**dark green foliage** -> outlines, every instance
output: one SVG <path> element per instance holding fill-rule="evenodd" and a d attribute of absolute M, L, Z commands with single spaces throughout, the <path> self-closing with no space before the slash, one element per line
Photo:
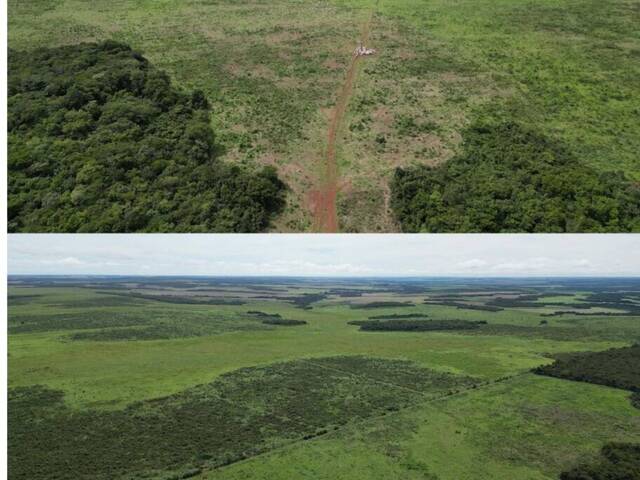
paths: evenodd
<path fill-rule="evenodd" d="M 239 300 L 232 300 L 192 295 L 194 296 L 187 296 L 143 294 L 132 292 L 123 293 L 105 292 L 100 292 L 100 293 L 117 296 L 128 297 L 135 299 L 153 300 L 159 302 L 177 304 L 213 305 L 244 305 L 246 302 Z"/>
<path fill-rule="evenodd" d="M 580 465 L 568 471 L 561 473 L 560 480 L 636 480 L 640 479 L 640 444 L 622 443 L 608 443 L 601 449 L 601 456 L 598 460 L 591 463 Z"/>
<path fill-rule="evenodd" d="M 445 391 L 462 386 L 470 387 L 474 385 L 475 380 L 470 377 L 456 376 L 446 373 L 431 371 L 425 376 L 426 370 L 420 368 L 408 361 L 374 358 L 356 355 L 344 356 L 329 357 L 307 360 L 316 365 L 327 367 L 360 376 L 365 376 L 377 382 L 408 388 L 422 392 Z"/>
<path fill-rule="evenodd" d="M 265 312 L 259 311 L 255 311 L 251 310 L 253 311 L 247 311 L 247 314 L 260 318 L 281 318 L 281 314 L 270 314 Z"/>
<path fill-rule="evenodd" d="M 12 480 L 71 479 L 166 478 L 172 474 L 176 478 L 206 467 L 213 468 L 232 463 L 276 447 L 289 440 L 310 439 L 350 422 L 409 406 L 427 394 L 443 395 L 455 388 L 474 386 L 474 380 L 421 368 L 409 362 L 359 357 L 338 357 L 276 364 L 265 367 L 244 368 L 221 376 L 213 383 L 192 388 L 168 397 L 136 403 L 117 411 L 73 411 L 60 402 L 60 392 L 34 387 L 12 389 L 9 394 L 9 466 Z"/>
<path fill-rule="evenodd" d="M 266 318 L 262 320 L 263 324 L 271 325 L 286 326 L 291 326 L 306 325 L 307 323 L 306 321 L 289 319 L 275 318 Z"/>
<path fill-rule="evenodd" d="M 616 332 L 597 330 L 578 327 L 550 327 L 548 328 L 544 325 L 533 326 L 506 324 L 492 324 L 483 325 L 480 329 L 467 333 L 481 335 L 497 335 L 512 336 L 526 338 L 541 338 L 559 341 L 566 341 L 606 339 L 619 340 L 626 337 L 624 333 L 620 334 Z"/>
<path fill-rule="evenodd" d="M 631 402 L 631 403 L 634 407 L 640 409 L 640 392 L 633 392 L 630 398 Z"/>
<path fill-rule="evenodd" d="M 423 303 L 433 305 L 451 306 L 460 309 L 474 310 L 483 311 L 496 312 L 504 310 L 499 307 L 488 305 L 477 305 L 464 303 L 460 302 L 446 301 L 435 301 L 427 300 Z"/>
<path fill-rule="evenodd" d="M 345 288 L 332 288 L 327 291 L 327 295 L 335 295 L 341 297 L 350 298 L 357 297 L 361 297 L 365 291 L 361 290 L 357 290 Z"/>
<path fill-rule="evenodd" d="M 64 337 L 71 340 L 112 341 L 129 340 L 153 340 L 212 335 L 228 331 L 257 330 L 269 328 L 252 319 L 234 315 L 222 315 L 212 310 L 201 311 L 167 306 L 161 309 L 148 307 L 127 311 L 122 311 L 116 308 L 90 309 L 68 313 L 9 314 L 9 334 L 78 330 Z M 103 307 L 101 298 L 96 298 L 98 307 Z M 91 300 L 86 299 L 87 308 L 91 306 Z"/>
<path fill-rule="evenodd" d="M 353 309 L 365 309 L 381 308 L 412 307 L 416 305 L 409 302 L 382 301 L 372 302 L 364 304 L 352 304 L 349 306 Z"/>
<path fill-rule="evenodd" d="M 327 295 L 323 293 L 306 293 L 302 295 L 291 299 L 286 299 L 299 308 L 306 309 L 312 309 L 311 304 L 325 299 Z"/>
<path fill-rule="evenodd" d="M 392 185 L 392 207 L 405 232 L 615 232 L 640 230 L 640 188 L 625 178 L 622 173 L 607 172 L 601 174 L 581 163 L 562 145 L 514 123 L 507 123 L 497 126 L 475 126 L 465 132 L 464 153 L 437 167 L 422 166 L 396 170 Z"/>
<path fill-rule="evenodd" d="M 552 365 L 540 366 L 533 370 L 537 374 L 604 385 L 640 393 L 640 344 L 634 346 L 607 350 L 600 352 L 575 353 L 561 355 Z"/>
<path fill-rule="evenodd" d="M 252 330 L 257 328 L 253 325 L 239 324 L 234 325 L 224 320 L 217 322 L 213 318 L 209 323 L 205 322 L 197 322 L 189 321 L 185 322 L 159 323 L 147 326 L 134 326 L 122 328 L 105 328 L 93 331 L 84 331 L 71 334 L 67 338 L 74 341 L 121 341 L 166 340 L 176 338 L 181 338 L 210 335 L 227 330 Z"/>
<path fill-rule="evenodd" d="M 86 299 L 78 299 L 68 300 L 61 303 L 52 301 L 49 305 L 66 309 L 77 309 L 107 307 L 130 307 L 143 306 L 148 303 L 136 298 L 130 298 L 126 296 L 112 296 L 111 294 L 108 296 L 103 296 Z"/>
<path fill-rule="evenodd" d="M 487 302 L 487 306 L 499 308 L 532 308 L 559 307 L 563 309 L 550 313 L 544 313 L 540 316 L 549 317 L 566 315 L 583 316 L 631 316 L 640 315 L 640 306 L 627 298 L 626 297 L 634 294 L 627 292 L 601 292 L 587 296 L 585 300 L 569 304 L 558 302 L 546 302 L 540 300 L 549 295 L 556 296 L 555 294 L 535 294 L 523 295 L 513 298 L 508 298 L 500 297 L 492 299 Z M 583 312 L 579 310 L 588 310 L 592 308 L 623 310 L 621 312 Z"/>
<path fill-rule="evenodd" d="M 360 326 L 360 331 L 434 331 L 457 330 L 470 330 L 480 328 L 480 325 L 486 323 L 482 321 L 475 321 L 457 320 L 428 320 L 424 321 L 418 320 L 398 320 L 376 321 L 359 321 L 351 323 Z"/>
<path fill-rule="evenodd" d="M 183 231 L 256 232 L 266 228 L 270 218 L 283 207 L 284 187 L 271 167 L 255 173 L 216 160 L 214 137 L 209 125 L 209 106 L 202 92 L 182 93 L 172 86 L 167 75 L 151 66 L 142 56 L 125 45 L 109 41 L 99 44 L 85 44 L 9 54 L 8 119 L 9 145 L 9 231 L 88 232 Z"/>
<path fill-rule="evenodd" d="M 429 315 L 422 313 L 414 313 L 410 314 L 397 314 L 379 315 L 369 316 L 368 319 L 371 320 L 386 320 L 395 319 L 418 318 L 427 318 Z"/>
<path fill-rule="evenodd" d="M 542 338 L 560 341 L 574 341 L 578 339 L 585 339 L 608 338 L 606 332 L 594 331 L 574 327 L 564 328 L 559 327 L 547 328 L 543 326 L 526 326 L 506 324 L 489 324 L 485 321 L 451 320 L 411 320 L 394 319 L 390 320 L 360 320 L 348 322 L 349 324 L 360 326 L 361 331 L 412 331 L 416 332 L 441 331 L 448 331 L 468 335 L 499 335 L 532 338 Z M 620 335 L 614 334 L 611 339 L 618 339 Z"/>
<path fill-rule="evenodd" d="M 129 312 L 87 311 L 88 312 L 69 313 L 9 315 L 9 333 L 29 333 L 62 330 L 91 329 L 111 327 L 124 327 L 146 325 L 153 321 L 153 315 L 148 313 Z"/>
<path fill-rule="evenodd" d="M 42 295 L 13 295 L 9 294 L 7 300 L 9 307 L 13 306 L 22 305 L 27 305 L 31 303 L 38 298 L 42 297 Z"/>

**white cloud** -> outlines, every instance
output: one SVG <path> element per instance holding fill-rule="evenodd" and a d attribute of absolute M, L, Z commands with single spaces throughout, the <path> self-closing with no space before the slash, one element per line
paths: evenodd
<path fill-rule="evenodd" d="M 457 267 L 461 269 L 465 269 L 474 270 L 484 267 L 488 266 L 488 262 L 484 260 L 480 259 L 471 259 L 461 262 L 457 263 Z"/>
<path fill-rule="evenodd" d="M 84 266 L 88 264 L 82 261 L 75 257 L 65 257 L 65 258 L 41 260 L 41 262 L 46 265 L 74 266 Z"/>
<path fill-rule="evenodd" d="M 638 275 L 640 270 L 640 235 L 315 235 L 152 235 L 74 235 L 9 235 L 9 272 L 13 274 L 141 274 L 154 275 L 300 275 L 315 276 L 427 276 L 450 275 L 489 276 L 564 275 Z"/>

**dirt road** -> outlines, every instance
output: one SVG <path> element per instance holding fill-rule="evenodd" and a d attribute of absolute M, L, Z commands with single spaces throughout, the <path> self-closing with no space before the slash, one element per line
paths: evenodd
<path fill-rule="evenodd" d="M 338 232 L 338 227 L 336 207 L 336 199 L 338 191 L 338 172 L 336 156 L 336 140 L 351 96 L 358 63 L 362 57 L 354 54 L 351 58 L 346 77 L 341 87 L 336 104 L 332 111 L 328 126 L 327 143 L 323 175 L 321 179 L 319 188 L 312 193 L 313 223 L 314 232 L 333 233 Z M 363 26 L 360 41 L 361 45 L 367 45 L 369 34 L 374 12 L 372 10 Z"/>

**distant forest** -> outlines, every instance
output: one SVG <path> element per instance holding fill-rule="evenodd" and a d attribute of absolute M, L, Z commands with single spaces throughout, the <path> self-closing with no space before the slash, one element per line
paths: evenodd
<path fill-rule="evenodd" d="M 264 230 L 272 217 L 284 207 L 285 188 L 272 167 L 256 171 L 224 163 L 217 159 L 214 133 L 211 128 L 208 102 L 202 92 L 185 93 L 172 86 L 168 76 L 126 45 L 109 41 L 24 52 L 9 51 L 8 118 L 9 179 L 8 226 L 9 232 L 125 232 L 148 231 L 177 232 L 255 232 Z"/>
<path fill-rule="evenodd" d="M 420 166 L 397 169 L 391 184 L 393 210 L 404 232 L 624 232 L 640 230 L 640 187 L 629 180 L 620 172 L 597 172 L 573 156 L 566 147 L 516 123 L 489 126 L 477 125 L 468 129 L 464 135 L 463 153 L 438 167 Z"/>
<path fill-rule="evenodd" d="M 628 390 L 632 392 L 640 392 L 640 343 L 629 347 L 615 348 L 598 352 L 584 352 L 560 355 L 553 364 L 538 367 L 533 370 L 537 374 L 603 385 Z"/>

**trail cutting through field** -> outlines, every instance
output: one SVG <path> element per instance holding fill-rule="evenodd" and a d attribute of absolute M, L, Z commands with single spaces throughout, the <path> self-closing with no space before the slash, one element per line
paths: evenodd
<path fill-rule="evenodd" d="M 337 102 L 330 116 L 327 138 L 327 144 L 323 176 L 320 182 L 320 188 L 311 194 L 313 214 L 313 228 L 315 232 L 332 233 L 337 232 L 338 228 L 336 205 L 336 201 L 338 189 L 338 172 L 336 156 L 336 139 L 339 131 L 353 90 L 353 86 L 357 70 L 357 65 L 361 56 L 354 53 L 351 58 L 346 77 L 340 90 Z M 363 26 L 360 41 L 360 45 L 366 45 L 369 37 L 370 28 L 373 20 L 374 10 L 372 10 Z"/>

